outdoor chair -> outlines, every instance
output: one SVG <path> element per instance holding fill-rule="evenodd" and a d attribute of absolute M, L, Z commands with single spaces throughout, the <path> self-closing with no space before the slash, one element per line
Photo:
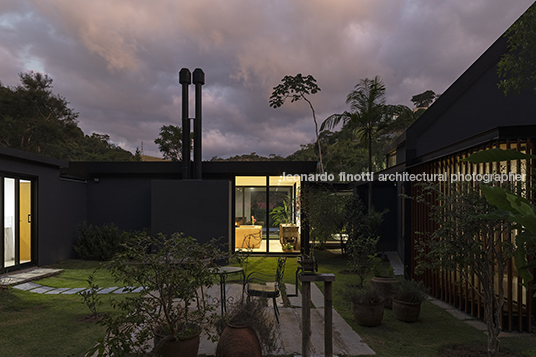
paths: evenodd
<path fill-rule="evenodd" d="M 258 297 L 264 297 L 268 299 L 270 298 L 273 300 L 274 312 L 277 323 L 279 323 L 278 314 L 279 316 L 276 299 L 281 295 L 280 290 L 282 283 L 287 257 L 278 257 L 277 267 L 275 275 L 270 275 L 253 272 L 248 275 L 245 282 L 245 290 L 249 301 L 251 296 Z"/>

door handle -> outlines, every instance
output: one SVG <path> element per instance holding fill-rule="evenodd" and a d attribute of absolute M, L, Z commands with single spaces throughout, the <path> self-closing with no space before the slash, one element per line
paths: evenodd
<path fill-rule="evenodd" d="M 28 223 L 31 223 L 31 214 L 28 214 Z"/>

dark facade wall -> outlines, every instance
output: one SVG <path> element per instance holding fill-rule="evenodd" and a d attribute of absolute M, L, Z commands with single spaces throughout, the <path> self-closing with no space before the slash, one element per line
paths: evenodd
<path fill-rule="evenodd" d="M 381 212 L 388 208 L 389 211 L 383 216 L 384 220 L 381 225 L 380 232 L 380 244 L 378 248 L 382 251 L 398 251 L 398 238 L 400 235 L 398 229 L 400 220 L 397 206 L 398 202 L 397 187 L 394 182 L 373 182 L 372 199 L 372 204 L 376 212 Z M 356 187 L 355 194 L 358 194 L 366 208 L 368 197 L 368 184 L 364 184 Z"/>
<path fill-rule="evenodd" d="M 38 219 L 40 230 L 38 235 L 39 255 L 38 265 L 41 266 L 55 263 L 67 259 L 71 259 L 76 257 L 73 247 L 78 236 L 78 225 L 86 219 L 87 209 L 87 186 L 85 182 L 81 182 L 62 180 L 57 177 L 60 173 L 56 172 L 56 177 L 40 177 L 39 182 L 39 206 Z"/>
<path fill-rule="evenodd" d="M 458 97 L 443 113 L 432 120 L 427 128 L 415 138 L 416 157 L 427 154 L 436 150 L 469 138 L 499 126 L 534 125 L 534 112 L 536 112 L 536 104 L 533 93 L 527 89 L 519 94 L 511 94 L 507 96 L 496 86 L 499 80 L 496 73 L 496 62 L 486 70 L 482 76 L 475 80 L 463 94 Z"/>
<path fill-rule="evenodd" d="M 56 160 L 43 158 L 44 162 L 23 160 L 18 157 L 0 156 L 0 170 L 8 176 L 18 176 L 35 180 L 36 186 L 34 199 L 36 217 L 33 217 L 37 243 L 37 256 L 35 262 L 41 266 L 56 263 L 62 260 L 75 257 L 72 245 L 76 236 L 78 223 L 82 220 L 86 213 L 86 204 L 85 183 L 63 181 L 60 177 L 59 162 L 55 165 L 49 163 Z"/>
<path fill-rule="evenodd" d="M 151 221 L 151 180 L 147 178 L 117 177 L 100 177 L 97 179 L 88 179 L 87 217 L 87 223 L 99 226 L 109 223 L 113 223 L 123 230 L 135 230 L 150 229 Z"/>
<path fill-rule="evenodd" d="M 153 180 L 151 189 L 152 193 L 152 234 L 161 233 L 169 235 L 175 232 L 181 232 L 188 236 L 195 237 L 201 244 L 214 238 L 223 238 L 224 243 L 229 242 L 231 235 L 231 182 L 227 180 L 186 180 L 182 181 L 176 180 Z"/>

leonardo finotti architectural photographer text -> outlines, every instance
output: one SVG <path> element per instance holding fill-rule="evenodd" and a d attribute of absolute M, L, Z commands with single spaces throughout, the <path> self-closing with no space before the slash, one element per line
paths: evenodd
<path fill-rule="evenodd" d="M 474 181 L 487 183 L 494 182 L 505 183 L 503 182 L 525 181 L 527 174 L 503 173 L 492 173 L 480 174 L 472 173 L 468 174 L 460 173 L 454 173 L 450 174 L 446 172 L 437 174 L 424 173 L 416 174 L 411 174 L 407 172 L 403 172 L 391 174 L 374 174 L 369 172 L 358 174 L 350 174 L 343 172 L 336 174 L 329 173 L 319 174 L 307 174 L 295 175 L 283 173 L 283 181 L 294 181 L 298 179 L 302 181 L 313 182 L 348 182 L 363 181 L 367 182 L 376 180 L 383 182 L 387 181 L 398 182 L 469 182 Z"/>

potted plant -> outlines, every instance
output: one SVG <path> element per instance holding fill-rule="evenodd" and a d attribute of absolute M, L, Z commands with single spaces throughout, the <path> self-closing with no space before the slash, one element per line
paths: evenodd
<path fill-rule="evenodd" d="M 393 304 L 392 305 L 393 312 L 396 319 L 407 322 L 414 322 L 418 320 L 421 304 L 426 298 L 427 294 L 427 290 L 422 283 L 412 279 L 410 280 L 403 280 L 394 286 Z"/>
<path fill-rule="evenodd" d="M 293 249 L 297 247 L 299 243 L 299 229 L 297 225 L 292 222 L 291 198 L 287 196 L 283 201 L 283 205 L 275 207 L 270 213 L 271 218 L 273 226 L 279 227 L 279 234 L 280 242 L 283 248 L 289 243 L 291 244 Z"/>
<path fill-rule="evenodd" d="M 399 281 L 395 278 L 393 268 L 387 263 L 383 262 L 381 258 L 377 256 L 371 257 L 371 261 L 373 265 L 373 269 L 374 276 L 371 280 L 372 285 L 377 288 L 384 299 L 384 307 L 390 309 L 392 308 L 393 286 Z"/>
<path fill-rule="evenodd" d="M 370 273 L 374 266 L 374 256 L 379 239 L 378 236 L 361 235 L 349 240 L 347 244 L 348 263 L 350 271 L 358 275 L 359 279 L 359 286 L 363 287 L 365 279 Z"/>
<path fill-rule="evenodd" d="M 373 286 L 368 286 L 361 288 L 357 285 L 347 285 L 345 296 L 351 300 L 352 304 L 352 312 L 357 323 L 362 326 L 373 327 L 380 325 L 383 318 L 384 310 L 383 304 L 384 300 L 377 288 Z"/>
<path fill-rule="evenodd" d="M 283 243 L 282 250 L 285 252 L 289 252 L 293 251 L 294 247 L 291 243 L 285 243 L 284 245 Z"/>
<path fill-rule="evenodd" d="M 277 337 L 273 317 L 265 307 L 262 299 L 241 299 L 238 303 L 233 306 L 230 311 L 216 321 L 216 326 L 217 332 L 220 336 L 216 351 L 216 357 L 228 357 L 243 356 L 260 357 L 263 355 L 270 355 L 277 351 Z"/>
<path fill-rule="evenodd" d="M 155 237 L 144 233 L 135 236 L 125 244 L 125 251 L 116 255 L 109 264 L 111 274 L 132 292 L 137 288 L 142 290 L 139 294 L 128 294 L 126 298 L 116 300 L 111 304 L 119 312 L 107 315 L 100 321 L 107 331 L 105 338 L 88 352 L 88 356 L 98 351 L 98 356 L 109 355 L 125 355 L 132 353 L 154 356 L 158 355 L 169 356 L 197 356 L 201 331 L 209 332 L 208 327 L 215 315 L 210 313 L 216 308 L 207 304 L 202 287 L 211 287 L 214 276 L 209 268 L 213 259 L 224 258 L 228 255 L 218 247 L 217 242 L 213 241 L 200 245 L 192 238 L 176 233 L 169 238 L 161 234 Z"/>

